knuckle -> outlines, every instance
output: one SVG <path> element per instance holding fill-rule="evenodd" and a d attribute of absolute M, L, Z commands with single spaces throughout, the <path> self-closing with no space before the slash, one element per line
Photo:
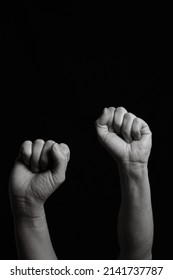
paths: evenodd
<path fill-rule="evenodd" d="M 127 113 L 130 118 L 133 118 L 134 116 L 135 115 L 130 112 Z"/>
<path fill-rule="evenodd" d="M 55 143 L 56 142 L 52 140 L 48 140 L 47 139 L 46 144 L 51 145 Z"/>
<path fill-rule="evenodd" d="M 103 112 L 103 114 L 107 113 L 108 108 L 106 107 L 104 107 Z"/>
<path fill-rule="evenodd" d="M 60 144 L 60 149 L 63 155 L 65 155 L 66 158 L 66 155 L 70 153 L 70 149 L 69 149 L 68 145 L 67 145 L 63 143 Z"/>
<path fill-rule="evenodd" d="M 138 125 L 140 124 L 142 120 L 140 118 L 136 117 L 134 120 L 134 122 L 137 126 Z"/>
<path fill-rule="evenodd" d="M 115 107 L 112 106 L 107 109 L 111 110 L 115 110 Z"/>
<path fill-rule="evenodd" d="M 33 144 L 32 143 L 30 140 L 26 140 L 22 143 L 21 148 L 22 151 L 25 149 L 29 146 Z"/>
<path fill-rule="evenodd" d="M 108 108 L 110 116 L 114 117 L 113 116 L 113 115 L 116 109 L 114 108 L 116 107 L 110 107 Z"/>
<path fill-rule="evenodd" d="M 36 139 L 34 142 L 34 144 L 44 144 L 45 143 L 43 139 Z"/>
<path fill-rule="evenodd" d="M 132 113 L 128 112 L 126 114 L 125 112 L 124 118 L 127 120 L 131 119 L 131 117 L 132 119 L 134 115 Z"/>
<path fill-rule="evenodd" d="M 22 145 L 23 146 L 30 144 L 31 144 L 33 143 L 29 140 L 25 140 Z"/>
<path fill-rule="evenodd" d="M 32 145 L 32 142 L 28 140 L 26 140 L 26 142 L 25 140 L 21 146 L 20 150 L 22 154 L 28 154 L 30 149 L 27 148 Z"/>
<path fill-rule="evenodd" d="M 122 106 L 121 106 L 117 107 L 116 111 L 117 110 L 121 112 L 127 112 L 127 110 Z"/>

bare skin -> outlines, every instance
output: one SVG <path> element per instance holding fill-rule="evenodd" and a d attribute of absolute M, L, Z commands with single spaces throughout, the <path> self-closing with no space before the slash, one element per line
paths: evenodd
<path fill-rule="evenodd" d="M 121 107 L 116 108 L 111 107 L 103 109 L 103 112 L 96 122 L 96 128 L 99 141 L 116 161 L 118 168 L 120 177 L 121 189 L 121 205 L 119 213 L 118 230 L 118 235 L 120 247 L 120 252 L 119 259 L 152 259 L 153 227 L 153 218 L 151 202 L 150 187 L 148 175 L 148 162 L 152 144 L 152 135 L 149 127 L 145 121 L 128 112 L 125 108 Z"/>
<path fill-rule="evenodd" d="M 118 230 L 120 249 L 119 259 L 151 259 L 152 255 L 153 229 L 153 221 L 149 181 L 148 174 L 148 162 L 152 144 L 151 132 L 146 122 L 132 114 L 122 107 L 115 109 L 115 107 L 105 108 L 101 115 L 96 121 L 96 129 L 99 141 L 116 161 L 119 171 L 121 187 L 121 205 L 119 213 Z M 33 142 L 29 141 L 25 141 L 22 145 L 12 171 L 9 183 L 9 189 L 12 212 L 13 212 L 16 241 L 19 259 L 58 259 L 52 245 L 45 214 L 44 205 L 49 196 L 64 182 L 65 178 L 66 170 L 70 156 L 70 152 L 68 146 L 64 144 L 58 144 L 51 140 L 44 142 L 41 138 Z"/>
<path fill-rule="evenodd" d="M 10 177 L 9 188 L 11 205 L 14 217 L 14 221 L 16 240 L 19 259 L 58 259 L 52 245 L 47 225 L 44 207 L 44 203 L 53 192 L 64 182 L 66 169 L 70 156 L 70 152 L 68 146 L 64 144 L 58 144 L 50 140 L 45 143 L 42 139 L 38 139 L 32 143 L 31 141 L 26 141 L 22 144 L 19 155 L 16 161 Z"/>

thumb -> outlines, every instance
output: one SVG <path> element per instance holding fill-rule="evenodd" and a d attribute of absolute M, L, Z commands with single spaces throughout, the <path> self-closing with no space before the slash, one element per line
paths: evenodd
<path fill-rule="evenodd" d="M 58 144 L 59 143 L 54 143 L 52 146 L 51 151 L 53 163 L 53 168 L 52 170 L 55 176 L 56 176 L 59 182 L 63 177 L 63 181 L 64 180 L 66 168 L 67 168 L 67 165 L 70 158 L 70 152 L 69 147 L 65 144 L 64 143 Z"/>
<path fill-rule="evenodd" d="M 109 132 L 114 132 L 113 125 L 113 121 L 115 109 L 114 107 L 110 107 L 108 108 L 104 108 L 104 109 L 101 116 L 97 119 L 95 123 L 96 127 L 96 129 L 98 136 L 102 138 L 103 137 Z"/>
<path fill-rule="evenodd" d="M 104 108 L 104 109 L 100 117 L 96 120 L 95 125 L 96 123 L 96 126 L 100 127 L 108 124 L 109 118 L 110 117 L 108 108 Z"/>
<path fill-rule="evenodd" d="M 109 110 L 108 108 L 104 108 L 104 109 L 101 115 L 95 122 L 96 131 L 99 138 L 102 137 L 100 138 L 104 137 L 105 133 L 106 135 L 108 131 L 108 124 L 110 117 Z"/>

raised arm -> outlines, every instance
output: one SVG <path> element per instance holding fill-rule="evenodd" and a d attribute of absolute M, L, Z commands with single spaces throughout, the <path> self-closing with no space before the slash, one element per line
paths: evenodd
<path fill-rule="evenodd" d="M 18 158 L 16 160 L 10 177 L 9 186 L 10 201 L 14 219 L 14 225 L 17 250 L 19 259 L 58 259 L 52 245 L 47 224 L 45 212 L 44 208 L 44 204 L 48 197 L 62 184 L 65 179 L 65 174 L 70 153 L 67 145 L 63 144 L 58 144 L 50 140 L 45 143 L 42 139 L 38 139 L 32 143 L 31 141 L 26 141 L 22 144 Z"/>
<path fill-rule="evenodd" d="M 153 228 L 153 220 L 151 200 L 149 179 L 148 174 L 148 161 L 152 145 L 151 132 L 146 122 L 131 113 L 128 113 L 126 109 L 122 107 L 115 108 L 111 107 L 109 108 L 105 108 L 102 114 L 96 121 L 96 128 L 99 140 L 115 160 L 118 166 L 121 186 L 121 203 L 118 222 L 118 236 L 120 247 L 120 252 L 119 259 L 152 259 Z"/>

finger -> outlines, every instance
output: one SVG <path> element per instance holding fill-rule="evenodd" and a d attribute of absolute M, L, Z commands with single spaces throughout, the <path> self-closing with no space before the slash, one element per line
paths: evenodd
<path fill-rule="evenodd" d="M 96 120 L 95 125 L 96 123 L 96 128 L 98 135 L 102 136 L 101 135 L 103 134 L 109 132 L 107 131 L 113 132 L 112 124 L 113 122 L 113 118 L 115 109 L 114 107 L 110 107 L 108 108 L 104 108 L 104 109 L 100 117 Z"/>
<path fill-rule="evenodd" d="M 133 142 L 132 141 L 132 133 L 131 135 L 132 126 L 133 122 L 136 117 L 134 114 L 130 113 L 126 113 L 124 116 L 122 125 L 121 130 L 122 135 L 127 143 Z"/>
<path fill-rule="evenodd" d="M 41 150 L 40 160 L 39 164 L 41 171 L 45 171 L 48 167 L 50 163 L 50 152 L 52 145 L 56 142 L 52 140 L 48 140 L 44 145 L 42 151 Z"/>
<path fill-rule="evenodd" d="M 31 170 L 34 172 L 39 172 L 39 162 L 41 153 L 45 142 L 41 139 L 38 139 L 34 141 L 32 145 L 32 153 L 30 163 Z"/>
<path fill-rule="evenodd" d="M 142 136 L 145 135 L 151 134 L 151 131 L 149 126 L 145 121 L 141 119 L 142 123 L 142 125 L 140 131 Z"/>
<path fill-rule="evenodd" d="M 64 166 L 65 168 L 70 158 L 70 152 L 69 148 L 66 144 L 62 143 L 61 144 L 55 143 L 52 146 L 52 157 L 54 165 L 54 169 L 58 171 L 62 169 L 63 170 L 64 170 Z"/>
<path fill-rule="evenodd" d="M 127 112 L 127 110 L 123 107 L 119 107 L 115 110 L 114 114 L 114 118 L 113 123 L 114 131 L 118 134 L 120 135 L 121 133 L 121 128 L 123 121 L 124 116 Z"/>
<path fill-rule="evenodd" d="M 133 140 L 139 141 L 141 139 L 141 135 L 142 121 L 140 118 L 134 118 L 132 126 L 132 131 L 131 129 L 132 137 L 135 139 Z"/>
<path fill-rule="evenodd" d="M 99 125 L 97 126 L 102 126 L 107 125 L 107 124 L 109 120 L 109 109 L 105 107 L 103 110 L 103 111 L 101 115 L 96 121 L 96 126 Z"/>
<path fill-rule="evenodd" d="M 109 116 L 108 123 L 107 122 L 109 132 L 114 132 L 113 121 L 114 123 L 114 116 L 116 109 L 115 107 L 110 107 L 108 108 L 109 112 Z"/>
<path fill-rule="evenodd" d="M 69 161 L 70 157 L 70 150 L 68 146 L 66 144 L 62 143 L 58 146 L 60 146 L 62 153 L 66 156 L 67 162 Z"/>
<path fill-rule="evenodd" d="M 146 135 L 151 134 L 151 133 L 150 129 L 148 125 L 145 121 L 140 118 L 135 118 L 132 126 L 132 133 L 135 140 L 139 140 L 143 137 L 142 136 Z"/>
<path fill-rule="evenodd" d="M 65 173 L 69 159 L 70 159 L 70 152 L 69 148 L 66 144 L 62 143 L 59 145 L 58 143 L 54 143 L 52 146 L 51 151 L 53 162 L 53 170 L 54 178 L 56 178 L 57 182 L 62 183 L 65 179 Z"/>
<path fill-rule="evenodd" d="M 32 142 L 28 140 L 26 140 L 21 146 L 19 156 L 18 158 L 22 160 L 25 164 L 25 165 L 29 166 L 30 164 L 30 160 L 32 152 Z"/>

